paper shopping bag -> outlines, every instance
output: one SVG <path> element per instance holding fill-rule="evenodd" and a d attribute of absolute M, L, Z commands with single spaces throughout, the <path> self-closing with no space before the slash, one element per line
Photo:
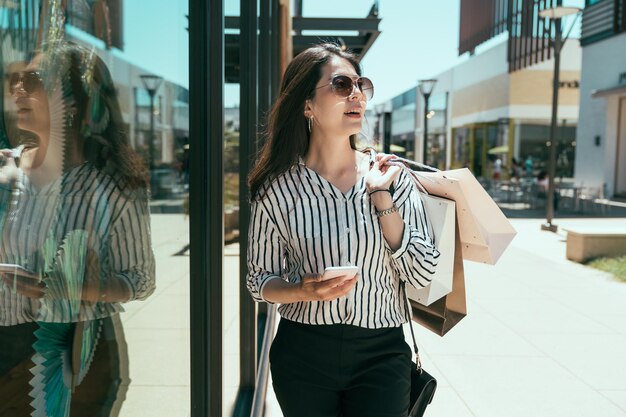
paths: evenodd
<path fill-rule="evenodd" d="M 490 264 L 495 264 L 517 233 L 500 209 L 473 175 L 467 168 L 448 171 L 428 172 L 415 172 L 423 186 L 430 194 L 454 200 L 456 203 L 457 217 L 462 245 L 463 259 Z"/>
<path fill-rule="evenodd" d="M 422 193 L 420 193 L 420 197 L 424 205 L 425 212 L 432 229 L 431 234 L 434 238 L 435 245 L 440 254 L 435 272 L 429 285 L 422 288 L 418 289 L 410 285 L 406 287 L 408 297 L 412 301 L 425 305 L 429 305 L 452 291 L 455 247 L 455 228 L 456 222 L 454 201 Z"/>
<path fill-rule="evenodd" d="M 445 335 L 452 328 L 467 314 L 463 261 L 461 251 L 461 243 L 459 237 L 458 222 L 455 228 L 455 249 L 452 291 L 438 300 L 427 306 L 421 304 L 410 299 L 412 311 L 414 321 L 441 336 Z"/>

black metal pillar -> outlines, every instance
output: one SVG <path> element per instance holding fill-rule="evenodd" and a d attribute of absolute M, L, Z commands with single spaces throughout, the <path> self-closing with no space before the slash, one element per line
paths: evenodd
<path fill-rule="evenodd" d="M 271 106 L 271 48 L 271 0 L 260 0 L 259 23 L 258 60 L 259 67 L 258 78 L 258 110 L 257 119 L 259 127 L 265 127 L 269 110 Z M 259 134 L 258 139 L 261 139 L 255 145 L 255 150 L 258 149 L 261 145 L 262 135 Z"/>
<path fill-rule="evenodd" d="M 240 35 L 240 95 L 239 178 L 239 245 L 240 249 L 239 268 L 240 358 L 240 383 L 234 416 L 249 416 L 251 409 L 255 385 L 257 364 L 256 306 L 247 289 L 246 281 L 247 269 L 247 241 L 250 217 L 249 190 L 247 181 L 256 141 L 257 119 L 257 1 L 241 0 L 240 7 L 241 16 Z"/>
<path fill-rule="evenodd" d="M 191 393 L 191 417 L 222 416 L 222 269 L 223 247 L 223 132 L 224 123 L 223 104 L 224 64 L 224 15 L 223 0 L 189 0 L 189 47 L 193 52 L 190 56 L 190 177 L 190 257 Z"/>
<path fill-rule="evenodd" d="M 280 30 L 281 26 L 280 15 L 280 0 L 271 0 L 271 68 L 273 69 L 271 72 L 271 102 L 275 101 L 278 95 L 281 77 L 280 60 L 281 41 Z"/>

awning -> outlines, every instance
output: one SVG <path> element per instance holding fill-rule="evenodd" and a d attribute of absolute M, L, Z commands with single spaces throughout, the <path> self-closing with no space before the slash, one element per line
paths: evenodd
<path fill-rule="evenodd" d="M 626 85 L 620 85 L 618 86 L 606 89 L 598 90 L 593 90 L 590 95 L 594 98 L 603 98 L 608 97 L 614 95 L 620 95 L 625 94 L 626 96 Z"/>
<path fill-rule="evenodd" d="M 505 154 L 509 152 L 509 150 L 508 146 L 498 146 L 500 147 L 495 147 L 489 150 L 488 153 L 489 154 L 493 155 L 496 154 Z"/>
<path fill-rule="evenodd" d="M 324 18 L 292 16 L 292 34 L 293 54 L 295 56 L 312 45 L 322 42 L 333 42 L 344 46 L 356 54 L 360 62 L 380 34 L 379 25 L 381 20 L 378 16 L 378 6 L 375 2 L 365 18 Z M 225 83 L 239 83 L 239 34 L 230 33 L 225 35 L 224 55 L 225 59 Z M 225 16 L 225 29 L 240 29 L 240 16 Z"/>

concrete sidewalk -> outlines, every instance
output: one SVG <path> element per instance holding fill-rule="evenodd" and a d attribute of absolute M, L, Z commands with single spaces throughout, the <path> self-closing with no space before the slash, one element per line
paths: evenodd
<path fill-rule="evenodd" d="M 537 416 L 555 417 L 626 416 L 626 283 L 618 282 L 608 274 L 565 260 L 565 228 L 576 226 L 604 228 L 626 224 L 626 219 L 617 219 L 568 219 L 555 221 L 561 228 L 558 234 L 540 231 L 541 220 L 513 220 L 518 235 L 495 267 L 465 261 L 465 268 L 468 316 L 443 338 L 415 325 L 424 365 L 439 381 L 439 387 L 426 416 L 522 417 Z"/>
<path fill-rule="evenodd" d="M 443 338 L 415 325 L 424 367 L 438 379 L 439 385 L 433 401 L 426 412 L 426 417 L 596 417 L 626 416 L 626 283 L 617 282 L 609 275 L 566 260 L 564 232 L 556 234 L 540 231 L 541 220 L 512 220 L 519 233 L 496 267 L 465 262 L 468 316 Z M 152 215 L 154 248 L 157 258 L 158 291 L 145 302 L 130 303 L 122 316 L 129 348 L 131 385 L 120 416 L 176 417 L 189 415 L 189 315 L 188 256 L 171 256 L 188 242 L 188 221 L 181 215 Z M 224 269 L 224 417 L 230 416 L 238 385 L 239 366 L 238 317 L 238 245 L 230 245 L 225 248 Z M 607 228 L 626 224 L 626 218 L 614 219 L 556 219 L 561 229 L 576 225 Z M 281 413 L 270 387 L 266 416 L 279 417 Z"/>

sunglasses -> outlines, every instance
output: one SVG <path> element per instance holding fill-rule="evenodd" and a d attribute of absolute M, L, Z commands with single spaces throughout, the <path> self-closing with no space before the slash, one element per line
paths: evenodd
<path fill-rule="evenodd" d="M 345 75 L 337 75 L 332 78 L 331 83 L 315 88 L 318 89 L 330 85 L 333 92 L 339 96 L 346 98 L 350 96 L 354 90 L 355 85 L 360 90 L 367 100 L 371 100 L 374 93 L 374 89 L 371 79 L 364 77 L 360 77 L 353 79 Z"/>
<path fill-rule="evenodd" d="M 38 90 L 43 87 L 43 82 L 41 78 L 39 73 L 35 71 L 29 71 L 25 72 L 15 72 L 10 74 L 8 78 L 9 80 L 9 89 L 11 94 L 15 94 L 17 90 L 17 86 L 20 82 L 24 91 L 28 94 L 32 94 Z"/>

